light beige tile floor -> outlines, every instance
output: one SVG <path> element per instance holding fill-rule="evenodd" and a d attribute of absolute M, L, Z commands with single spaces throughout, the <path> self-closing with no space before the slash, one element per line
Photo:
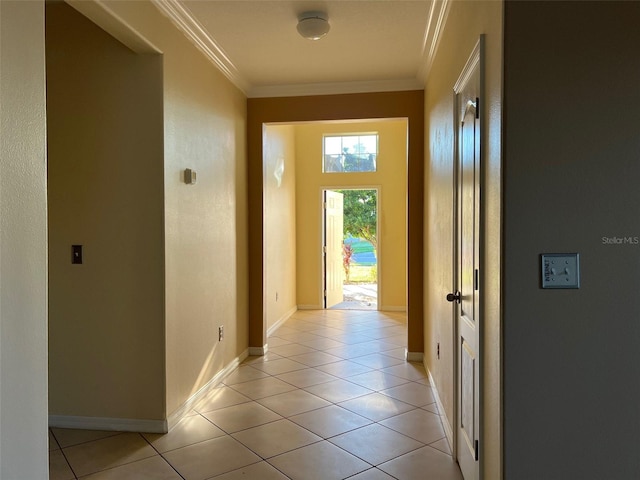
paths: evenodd
<path fill-rule="evenodd" d="M 338 480 L 348 478 L 352 480 L 463 480 L 458 467 L 452 459 L 439 414 L 425 371 L 421 364 L 403 361 L 406 342 L 406 318 L 404 314 L 349 310 L 298 311 L 268 339 L 269 353 L 263 357 L 250 357 L 198 403 L 193 412 L 165 435 L 58 429 L 50 430 L 50 479 L 55 480 L 145 480 L 229 480 L 244 479 L 267 480 Z"/>

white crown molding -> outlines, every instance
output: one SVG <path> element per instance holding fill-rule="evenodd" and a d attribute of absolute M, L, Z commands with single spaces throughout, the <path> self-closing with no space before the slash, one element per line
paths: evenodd
<path fill-rule="evenodd" d="M 150 0 L 164 15 L 168 17 L 177 28 L 185 34 L 190 41 L 207 56 L 217 68 L 237 87 L 245 94 L 249 91 L 250 85 L 248 81 L 244 79 L 236 67 L 223 50 L 217 43 L 203 25 L 198 22 L 190 11 L 177 0 Z"/>
<path fill-rule="evenodd" d="M 451 0 L 435 0 L 432 4 L 424 39 L 422 60 L 417 78 L 408 79 L 348 82 L 333 82 L 305 84 L 255 86 L 243 77 L 235 65 L 207 30 L 179 0 L 150 0 L 154 5 L 201 51 L 234 85 L 250 98 L 346 94 L 418 90 L 423 90 L 426 80 L 449 9 Z"/>
<path fill-rule="evenodd" d="M 424 89 L 424 84 L 415 78 L 413 79 L 389 80 L 356 82 L 333 82 L 306 84 L 274 85 L 270 86 L 260 86 L 252 87 L 247 94 L 249 98 L 281 97 L 300 96 L 345 94 L 400 91 L 420 90 Z"/>
<path fill-rule="evenodd" d="M 418 73 L 418 80 L 425 84 L 429 75 L 432 64 L 438 48 L 440 39 L 444 30 L 450 9 L 452 0 L 434 0 L 431 7 L 423 42 L 422 61 Z"/>

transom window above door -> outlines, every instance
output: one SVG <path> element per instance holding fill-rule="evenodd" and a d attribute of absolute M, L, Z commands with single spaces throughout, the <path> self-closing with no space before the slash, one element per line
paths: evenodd
<path fill-rule="evenodd" d="M 323 140 L 323 173 L 372 172 L 376 172 L 376 165 L 378 149 L 378 133 L 368 134 L 328 135 L 324 135 Z"/>

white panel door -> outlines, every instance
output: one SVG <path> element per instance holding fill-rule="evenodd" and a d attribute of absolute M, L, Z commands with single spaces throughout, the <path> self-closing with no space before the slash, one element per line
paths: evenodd
<path fill-rule="evenodd" d="M 343 286 L 344 280 L 343 257 L 343 241 L 344 237 L 343 228 L 343 194 L 333 191 L 326 190 L 324 200 L 325 216 L 325 308 L 329 308 L 343 301 Z"/>
<path fill-rule="evenodd" d="M 456 292 L 446 298 L 455 302 L 457 369 L 457 382 L 456 455 L 465 480 L 477 480 L 479 476 L 479 457 L 480 367 L 480 247 L 480 189 L 481 183 L 480 114 L 480 42 L 455 87 L 457 153 L 456 158 L 456 188 L 455 229 L 456 252 L 454 267 Z"/>

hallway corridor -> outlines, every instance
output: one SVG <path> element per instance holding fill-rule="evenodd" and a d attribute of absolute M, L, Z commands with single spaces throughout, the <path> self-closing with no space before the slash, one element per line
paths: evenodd
<path fill-rule="evenodd" d="M 225 480 L 248 479 L 338 480 L 348 478 L 355 480 L 462 480 L 457 464 L 452 460 L 433 395 L 422 364 L 405 362 L 406 314 L 371 311 L 325 310 L 321 311 L 298 311 L 268 339 L 269 351 L 265 357 L 250 357 L 202 400 L 189 416 L 166 435 L 72 430 L 53 428 L 50 433 L 50 479 L 55 480 L 87 479 L 96 480 L 154 479 L 179 480 Z"/>

